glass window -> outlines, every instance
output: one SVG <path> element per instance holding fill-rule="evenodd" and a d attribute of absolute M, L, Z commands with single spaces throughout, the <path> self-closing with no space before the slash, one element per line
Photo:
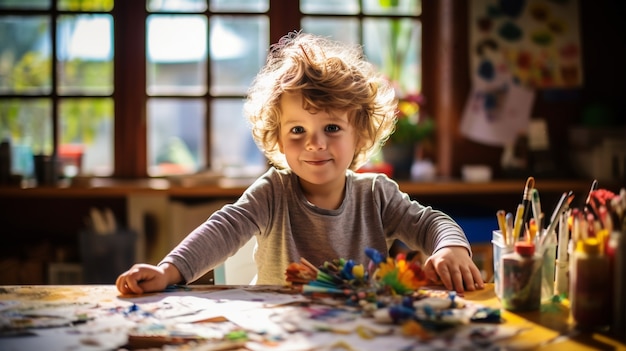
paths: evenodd
<path fill-rule="evenodd" d="M 50 1 L 22 1 L 19 15 L 0 15 L 0 124 L 1 137 L 10 139 L 12 147 L 12 171 L 28 179 L 33 176 L 32 167 L 33 155 L 57 156 L 63 166 L 59 176 L 75 176 L 79 174 L 106 176 L 113 174 L 113 146 L 114 112 L 112 95 L 114 91 L 113 68 L 113 15 L 102 12 L 113 9 L 113 0 L 71 1 L 57 1 L 58 9 L 62 11 L 44 12 L 42 7 L 51 10 Z M 53 37 L 51 28 L 56 28 L 57 35 Z M 52 48 L 56 48 L 56 55 L 52 55 Z M 4 1 L 1 6 L 12 6 Z M 72 163 L 66 163 L 72 154 Z M 57 69 L 53 78 L 53 67 Z"/>
<path fill-rule="evenodd" d="M 99 15 L 64 15 L 59 17 L 57 24 L 58 89 L 60 94 L 87 94 L 110 95 L 113 91 L 113 61 L 112 17 L 108 15 Z"/>
<path fill-rule="evenodd" d="M 113 7 L 114 0 L 59 0 L 57 5 L 60 10 L 79 11 L 112 11 Z"/>
<path fill-rule="evenodd" d="M 49 94 L 52 88 L 51 69 L 51 54 L 50 19 L 45 16 L 6 16 L 0 18 L 0 94 Z"/>
<path fill-rule="evenodd" d="M 269 27 L 266 16 L 258 16 L 235 17 L 230 16 L 212 16 L 211 21 L 210 39 L 211 57 L 211 94 L 216 96 L 231 95 L 244 95 L 252 81 L 264 63 L 267 51 L 269 34 Z"/>
<path fill-rule="evenodd" d="M 15 150 L 25 147 L 32 153 L 81 155 L 81 162 L 64 168 L 65 175 L 117 175 L 140 177 L 197 172 L 209 168 L 216 171 L 265 167 L 266 161 L 252 140 L 242 109 L 246 93 L 252 81 L 264 63 L 269 45 L 293 27 L 349 43 L 362 43 L 367 57 L 406 90 L 419 90 L 421 86 L 421 0 L 300 0 L 298 4 L 284 0 L 205 0 L 165 0 L 121 1 L 115 5 L 113 0 L 6 0 L 1 2 L 0 30 L 0 137 L 10 137 Z M 132 136 L 146 146 L 122 151 L 120 147 L 136 141 L 121 140 Z M 114 138 L 115 123 L 124 125 L 124 135 Z M 130 155 L 135 162 L 115 162 L 114 157 Z M 28 166 L 23 162 L 13 167 L 28 172 Z M 114 80 L 115 66 L 119 64 L 121 69 Z M 270 11 L 270 5 L 281 8 Z"/>
<path fill-rule="evenodd" d="M 264 62 L 268 45 L 269 25 L 266 16 L 249 16 L 217 15 L 209 17 L 210 30 L 207 30 L 207 18 L 203 15 L 150 15 L 147 24 L 147 91 L 151 98 L 148 104 L 148 174 L 152 176 L 193 173 L 208 168 L 222 172 L 226 166 L 230 167 L 232 162 L 223 162 L 229 159 L 241 167 L 240 160 L 250 159 L 250 154 L 262 159 L 258 150 L 243 149 L 235 146 L 243 137 L 254 145 L 242 111 L 243 98 L 254 77 Z M 210 96 L 240 96 L 236 99 L 212 100 L 212 109 L 207 109 L 206 100 L 186 99 L 177 99 L 176 96 L 204 96 L 208 94 L 206 80 L 211 76 Z M 206 133 L 209 123 L 212 131 L 209 139 Z M 207 62 L 210 58 L 211 72 L 207 73 Z M 212 150 L 209 163 L 206 152 Z M 189 41 L 180 41 L 184 38 L 194 38 Z M 159 95 L 168 97 L 158 99 Z M 206 146 L 210 139 L 210 147 Z"/>
<path fill-rule="evenodd" d="M 202 15 L 149 15 L 147 25 L 147 89 L 149 95 L 169 94 L 202 95 L 207 91 L 206 79 L 207 75 L 207 18 Z"/>
<path fill-rule="evenodd" d="M 331 37 L 337 40 L 348 43 L 360 43 L 360 38 L 359 32 L 360 30 L 358 19 L 354 18 L 319 17 L 307 17 L 302 18 L 302 27 L 305 32 Z"/>
<path fill-rule="evenodd" d="M 52 129 L 52 105 L 50 99 L 26 99 L 10 98 L 8 99 L 0 99 L 0 124 L 1 138 L 10 138 L 12 149 L 12 171 L 16 174 L 21 174 L 28 178 L 33 176 L 33 155 L 40 154 L 50 155 L 53 150 Z"/>
<path fill-rule="evenodd" d="M 60 133 L 60 144 L 58 150 L 58 156 L 61 162 L 63 175 L 67 177 L 71 177 L 81 174 L 89 174 L 97 176 L 106 176 L 113 173 L 113 118 L 114 114 L 113 105 L 113 100 L 109 98 L 69 98 L 60 100 L 59 107 Z"/>
<path fill-rule="evenodd" d="M 363 13 L 370 15 L 421 15 L 421 0 L 363 0 Z"/>
<path fill-rule="evenodd" d="M 0 120 L 2 124 L 2 137 L 9 137 L 13 145 L 21 145 L 29 148 L 33 154 L 52 154 L 52 102 L 48 99 L 0 99 Z"/>
<path fill-rule="evenodd" d="M 210 0 L 210 7 L 211 11 L 216 12 L 254 12 L 258 13 L 265 12 L 269 9 L 269 0 Z"/>
<path fill-rule="evenodd" d="M 200 99 L 177 99 L 153 98 L 148 101 L 147 115 L 149 174 L 153 176 L 193 173 L 206 167 L 206 156 L 204 151 L 206 142 L 205 124 L 206 106 L 204 101 Z"/>
<path fill-rule="evenodd" d="M 243 100 L 239 99 L 215 99 L 212 105 L 212 112 L 211 135 L 213 140 L 211 158 L 213 162 L 212 168 L 227 172 L 237 173 L 260 172 L 266 168 L 266 162 L 264 157 L 254 142 L 247 124 L 242 114 L 243 106 Z"/>
<path fill-rule="evenodd" d="M 301 10 L 309 15 L 302 18 L 302 26 L 305 31 L 334 38 L 341 41 L 353 43 L 361 43 L 365 54 L 369 61 L 378 66 L 380 70 L 396 83 L 401 90 L 406 93 L 412 93 L 419 92 L 421 88 L 421 23 L 418 16 L 421 12 L 421 0 L 363 0 L 363 13 L 361 17 L 337 16 L 327 16 L 347 13 L 346 9 L 339 5 L 335 6 L 336 0 L 326 0 L 320 1 L 310 0 L 301 2 Z M 358 13 L 358 4 L 345 1 L 342 5 L 356 8 Z"/>
<path fill-rule="evenodd" d="M 415 92 L 421 89 L 421 62 L 420 58 L 421 26 L 419 21 L 408 19 L 393 19 L 367 18 L 363 21 L 364 51 L 369 60 L 376 65 L 405 92 Z"/>
<path fill-rule="evenodd" d="M 306 14 L 348 14 L 353 15 L 358 14 L 360 9 L 358 0 L 300 0 L 300 10 Z"/>
<path fill-rule="evenodd" d="M 51 6 L 51 0 L 2 0 L 0 3 L 0 8 L 9 9 L 49 9 Z"/>
<path fill-rule="evenodd" d="M 147 0 L 147 9 L 152 12 L 170 11 L 173 12 L 201 12 L 205 11 L 207 7 L 207 0 L 181 0 L 171 1 L 165 0 Z"/>

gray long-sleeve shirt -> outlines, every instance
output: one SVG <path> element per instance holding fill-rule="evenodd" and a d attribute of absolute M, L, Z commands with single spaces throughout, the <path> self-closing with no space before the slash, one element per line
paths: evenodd
<path fill-rule="evenodd" d="M 271 168 L 254 182 L 234 204 L 227 205 L 214 213 L 191 233 L 161 261 L 176 265 L 186 282 L 192 282 L 233 255 L 255 235 L 257 240 L 254 256 L 258 272 L 257 284 L 284 285 L 287 266 L 303 257 L 317 266 L 336 258 L 352 259 L 357 263 L 368 264 L 364 248 L 371 247 L 385 254 L 394 239 L 399 239 L 412 249 L 422 251 L 428 255 L 445 246 L 462 246 L 470 250 L 470 245 L 463 231 L 448 215 L 410 199 L 408 195 L 400 191 L 396 182 L 381 174 L 347 172 L 345 197 L 339 208 L 334 210 L 319 208 L 307 201 L 300 187 L 298 177 L 290 171 Z"/>

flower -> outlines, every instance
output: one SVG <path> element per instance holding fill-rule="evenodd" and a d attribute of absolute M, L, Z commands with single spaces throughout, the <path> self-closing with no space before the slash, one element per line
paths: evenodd
<path fill-rule="evenodd" d="M 389 287 L 394 293 L 402 295 L 415 291 L 427 283 L 426 277 L 421 267 L 418 263 L 411 261 L 407 261 L 405 254 L 399 254 L 394 258 L 388 257 L 386 262 L 381 262 L 374 274 L 374 279 L 378 280 L 381 285 Z"/>
<path fill-rule="evenodd" d="M 389 137 L 390 143 L 407 145 L 416 143 L 425 139 L 431 135 L 435 128 L 434 120 L 431 118 L 422 114 L 419 107 L 424 105 L 425 99 L 421 93 L 412 93 L 406 94 L 398 93 L 397 120 L 394 133 Z"/>

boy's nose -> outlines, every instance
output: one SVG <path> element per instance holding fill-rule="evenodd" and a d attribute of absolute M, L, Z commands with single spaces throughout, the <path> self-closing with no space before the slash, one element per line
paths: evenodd
<path fill-rule="evenodd" d="M 325 136 L 321 133 L 311 133 L 307 139 L 307 143 L 306 144 L 307 150 L 319 150 L 324 148 L 326 144 L 325 140 Z"/>

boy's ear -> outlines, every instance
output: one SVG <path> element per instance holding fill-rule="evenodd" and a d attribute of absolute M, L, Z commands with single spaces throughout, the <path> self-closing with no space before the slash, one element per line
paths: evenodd
<path fill-rule="evenodd" d="M 282 140 L 281 142 L 280 137 L 277 142 L 280 153 L 284 154 L 284 150 Z"/>
<path fill-rule="evenodd" d="M 357 139 L 355 142 L 355 149 L 357 150 L 361 150 L 366 147 L 366 142 L 362 136 L 358 136 L 357 134 Z"/>

